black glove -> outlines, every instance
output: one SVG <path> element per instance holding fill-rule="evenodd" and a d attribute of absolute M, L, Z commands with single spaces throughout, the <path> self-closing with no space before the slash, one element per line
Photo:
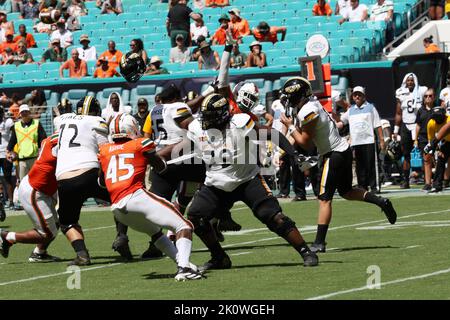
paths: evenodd
<path fill-rule="evenodd" d="M 431 142 L 426 145 L 424 149 L 424 153 L 429 154 L 433 154 L 436 150 L 438 146 L 438 141 L 435 139 L 434 138 Z"/>
<path fill-rule="evenodd" d="M 298 154 L 294 156 L 294 160 L 297 165 L 302 172 L 303 172 L 317 165 L 318 159 L 318 157 L 316 156 L 306 156 L 302 154 Z"/>

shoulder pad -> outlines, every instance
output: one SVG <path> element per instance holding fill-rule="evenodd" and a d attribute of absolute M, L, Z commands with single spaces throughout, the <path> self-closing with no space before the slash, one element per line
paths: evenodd
<path fill-rule="evenodd" d="M 314 102 L 316 101 L 311 101 L 304 105 L 300 110 L 298 114 L 298 118 L 302 126 L 305 125 L 314 119 L 319 116 L 319 106 Z"/>
<path fill-rule="evenodd" d="M 232 116 L 231 121 L 231 128 L 246 128 L 250 129 L 254 127 L 255 123 L 254 122 L 248 114 L 244 113 L 239 113 L 241 114 L 236 114 Z"/>
<path fill-rule="evenodd" d="M 201 127 L 201 125 L 198 119 L 194 119 L 188 126 L 188 129 L 187 136 L 189 139 L 194 141 L 195 137 L 201 135 L 203 131 Z"/>

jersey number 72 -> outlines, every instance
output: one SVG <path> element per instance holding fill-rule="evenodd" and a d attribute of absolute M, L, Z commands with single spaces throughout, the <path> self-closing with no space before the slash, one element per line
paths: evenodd
<path fill-rule="evenodd" d="M 126 162 L 127 159 L 134 159 L 134 154 L 130 153 L 125 153 L 123 154 L 113 155 L 110 160 L 107 170 L 106 175 L 106 180 L 111 179 L 111 182 L 114 183 L 126 180 L 133 176 L 134 172 L 134 166 L 131 164 Z"/>

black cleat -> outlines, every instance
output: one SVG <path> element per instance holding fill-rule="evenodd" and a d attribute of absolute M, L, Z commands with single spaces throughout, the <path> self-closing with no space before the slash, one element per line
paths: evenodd
<path fill-rule="evenodd" d="M 388 220 L 391 224 L 395 224 L 397 218 L 397 214 L 390 200 L 386 198 L 385 197 L 382 201 L 381 206 L 380 206 L 382 210 L 385 214 Z"/>
<path fill-rule="evenodd" d="M 240 231 L 242 227 L 241 225 L 237 223 L 229 216 L 230 217 L 219 219 L 218 226 L 218 230 L 222 232 L 229 231 Z"/>
<path fill-rule="evenodd" d="M 442 190 L 442 188 L 440 187 L 433 187 L 426 193 L 431 194 L 439 194 Z"/>
<path fill-rule="evenodd" d="M 77 256 L 75 259 L 68 263 L 68 266 L 76 265 L 77 266 L 86 266 L 91 265 L 91 261 L 89 255 L 85 257 L 83 257 L 79 255 L 77 255 Z"/>
<path fill-rule="evenodd" d="M 303 267 L 313 267 L 318 265 L 319 264 L 319 260 L 317 255 L 316 253 L 311 251 L 308 251 L 302 255 L 302 257 L 304 261 L 303 265 L 305 266 Z"/>
<path fill-rule="evenodd" d="M 162 252 L 155 246 L 153 242 L 149 242 L 149 247 L 141 256 L 142 259 L 151 259 L 160 258 L 164 256 L 163 252 Z"/>
<path fill-rule="evenodd" d="M 1 222 L 5 221 L 6 217 L 6 215 L 3 203 L 0 202 L 0 222 Z"/>
<path fill-rule="evenodd" d="M 432 188 L 433 187 L 429 184 L 425 184 L 423 188 L 421 190 L 426 192 L 431 190 Z"/>
<path fill-rule="evenodd" d="M 316 252 L 325 253 L 326 251 L 326 243 L 316 243 L 314 242 L 310 247 L 311 252 L 316 253 Z"/>
<path fill-rule="evenodd" d="M 58 257 L 49 255 L 48 253 L 41 253 L 43 254 L 36 253 L 33 251 L 30 256 L 28 260 L 30 261 L 28 262 L 57 262 L 62 260 Z"/>
<path fill-rule="evenodd" d="M 410 185 L 409 182 L 405 181 L 400 185 L 400 189 L 410 189 Z"/>
<path fill-rule="evenodd" d="M 306 196 L 296 196 L 290 201 L 294 202 L 301 201 L 307 201 L 307 200 Z"/>
<path fill-rule="evenodd" d="M 8 257 L 10 248 L 12 245 L 10 242 L 5 239 L 4 235 L 6 231 L 3 231 L 1 228 L 0 231 L 0 254 L 5 258 L 7 258 Z"/>
<path fill-rule="evenodd" d="M 202 273 L 208 270 L 221 269 L 230 269 L 232 265 L 231 261 L 228 255 L 223 256 L 225 257 L 219 258 L 213 258 L 198 268 L 198 272 Z"/>
<path fill-rule="evenodd" d="M 112 249 L 120 254 L 120 256 L 126 260 L 132 260 L 133 258 L 128 243 L 129 241 L 127 236 L 125 235 L 118 235 L 114 241 L 112 245 Z"/>

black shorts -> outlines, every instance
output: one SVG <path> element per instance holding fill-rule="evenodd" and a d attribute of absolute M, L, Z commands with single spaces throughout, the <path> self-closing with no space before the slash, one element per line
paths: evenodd
<path fill-rule="evenodd" d="M 222 190 L 211 186 L 202 185 L 200 189 L 196 194 L 189 209 L 188 216 L 198 216 L 210 218 L 214 217 L 221 218 L 223 213 L 228 212 L 237 201 L 243 201 L 252 211 L 255 217 L 265 224 L 275 215 L 282 211 L 278 201 L 273 195 L 262 176 L 258 174 L 251 180 L 242 184 L 232 191 L 228 192 Z"/>
<path fill-rule="evenodd" d="M 3 172 L 5 180 L 9 183 L 11 183 L 12 173 L 12 168 L 13 164 L 4 158 L 1 158 L 0 161 L 0 166 Z"/>
<path fill-rule="evenodd" d="M 318 199 L 327 201 L 333 199 L 336 188 L 341 196 L 352 190 L 352 182 L 353 178 L 352 165 L 353 158 L 351 149 L 349 148 L 345 151 L 341 152 L 333 151 L 323 156 L 321 167 L 320 184 L 319 194 Z"/>
<path fill-rule="evenodd" d="M 162 174 L 158 174 L 151 170 L 150 178 L 152 183 L 150 191 L 155 194 L 166 199 L 166 200 L 171 201 L 173 196 L 178 188 L 181 181 L 189 181 L 202 183 L 205 179 L 206 173 L 206 169 L 204 164 L 173 164 L 168 166 L 166 171 Z"/>
<path fill-rule="evenodd" d="M 403 157 L 404 155 L 405 159 L 410 159 L 411 155 L 411 151 L 413 150 L 414 146 L 414 141 L 412 140 L 412 136 L 411 131 L 407 128 L 405 124 L 402 124 L 400 131 L 401 141 L 400 141 Z"/>
<path fill-rule="evenodd" d="M 80 211 L 84 202 L 89 198 L 98 198 L 110 202 L 110 197 L 108 192 L 106 189 L 99 186 L 97 181 L 98 177 L 98 168 L 93 168 L 78 176 L 73 178 L 58 181 L 58 189 L 59 205 L 58 214 L 61 225 L 69 225 L 78 223 L 80 215 Z"/>
<path fill-rule="evenodd" d="M 425 138 L 419 136 L 418 139 L 418 147 L 421 152 L 421 154 L 423 154 L 425 146 L 428 144 L 428 140 Z"/>
<path fill-rule="evenodd" d="M 430 6 L 436 6 L 445 7 L 445 0 L 430 0 Z"/>

